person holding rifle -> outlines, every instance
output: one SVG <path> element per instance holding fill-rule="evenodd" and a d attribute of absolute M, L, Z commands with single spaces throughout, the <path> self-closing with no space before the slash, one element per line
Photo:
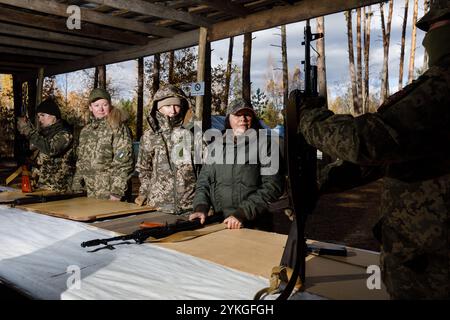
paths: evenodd
<path fill-rule="evenodd" d="M 392 96 L 378 108 L 377 112 L 354 117 L 350 115 L 337 115 L 326 108 L 320 98 L 308 98 L 300 107 L 299 129 L 309 144 L 334 157 L 339 158 L 338 162 L 327 167 L 321 181 L 321 191 L 353 187 L 383 177 L 383 189 L 381 197 L 381 219 L 373 232 L 381 242 L 381 262 L 382 278 L 392 299 L 450 299 L 450 291 L 450 148 L 450 0 L 432 0 L 429 12 L 417 23 L 417 27 L 427 32 L 423 44 L 429 56 L 429 69 L 415 81 Z"/>

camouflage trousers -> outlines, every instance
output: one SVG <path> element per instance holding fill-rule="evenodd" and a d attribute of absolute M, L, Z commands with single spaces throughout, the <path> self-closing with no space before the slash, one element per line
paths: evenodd
<path fill-rule="evenodd" d="M 389 230 L 383 230 L 383 243 L 381 255 L 381 265 L 383 281 L 392 300 L 393 299 L 450 299 L 450 250 L 448 246 L 448 242 L 444 241 L 443 246 L 438 250 L 431 252 L 424 251 L 418 252 L 417 248 L 408 245 L 394 230 L 389 228 Z"/>

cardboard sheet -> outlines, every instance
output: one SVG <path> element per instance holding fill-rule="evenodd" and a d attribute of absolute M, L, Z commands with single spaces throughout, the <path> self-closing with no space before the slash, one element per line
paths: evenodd
<path fill-rule="evenodd" d="M 286 241 L 287 236 L 279 234 L 247 229 L 238 230 L 223 230 L 191 240 L 185 242 L 169 243 L 162 243 L 158 245 L 208 260 L 219 264 L 266 278 L 270 278 L 272 267 L 279 265 Z M 309 255 L 306 260 L 306 288 L 307 292 L 331 299 L 390 299 L 383 286 L 380 290 L 369 290 L 365 284 L 370 274 L 365 273 L 368 265 L 379 265 L 379 254 L 373 252 L 351 248 L 347 248 L 349 253 L 348 257 L 320 256 Z M 309 240 L 308 242 L 326 246 L 331 244 Z"/>
<path fill-rule="evenodd" d="M 94 221 L 98 219 L 131 214 L 138 214 L 153 211 L 156 209 L 148 206 L 141 207 L 133 203 L 122 202 L 81 197 L 65 200 L 19 206 L 16 207 L 25 210 L 32 211 L 43 214 L 77 221 Z"/>
<path fill-rule="evenodd" d="M 248 229 L 222 230 L 187 241 L 172 243 L 161 243 L 156 245 L 174 250 L 207 260 L 238 270 L 269 279 L 272 268 L 279 264 L 287 238 L 287 235 L 266 232 Z M 369 276 L 366 272 L 368 265 L 379 265 L 379 254 L 375 252 L 347 247 L 348 257 L 320 256 L 308 255 L 306 266 L 306 287 L 307 292 L 331 299 L 390 299 L 383 286 L 380 290 L 368 290 L 366 283 Z M 139 228 L 140 221 L 171 222 L 180 217 L 155 212 L 140 216 L 120 218 L 108 221 L 101 221 L 93 224 L 98 227 L 122 233 L 130 233 Z M 320 246 L 331 247 L 336 245 L 312 240 L 308 240 L 309 243 Z M 202 230 L 215 229 L 214 224 L 201 229 Z"/>

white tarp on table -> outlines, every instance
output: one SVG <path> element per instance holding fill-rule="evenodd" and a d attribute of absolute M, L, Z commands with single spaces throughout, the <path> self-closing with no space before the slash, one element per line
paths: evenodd
<path fill-rule="evenodd" d="M 115 236 L 115 233 L 81 223 L 23 211 L 0 205 L 0 278 L 35 298 L 42 299 L 211 299 L 241 300 L 251 299 L 258 290 L 268 285 L 267 279 L 235 270 L 198 258 L 150 244 L 136 245 L 118 245 L 115 250 L 102 250 L 90 254 L 87 248 L 81 248 L 80 243 L 88 240 Z M 81 288 L 69 287 L 77 276 L 69 270 L 80 269 Z"/>

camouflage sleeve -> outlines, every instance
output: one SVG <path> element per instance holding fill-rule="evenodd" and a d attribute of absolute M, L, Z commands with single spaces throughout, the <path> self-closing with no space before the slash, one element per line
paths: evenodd
<path fill-rule="evenodd" d="M 267 210 L 268 203 L 277 200 L 282 195 L 284 188 L 284 172 L 280 155 L 281 154 L 280 149 L 278 144 L 276 145 L 275 154 L 272 153 L 271 144 L 272 143 L 269 138 L 266 143 L 260 144 L 259 148 L 267 148 L 267 156 L 271 159 L 271 163 L 261 163 L 261 183 L 258 189 L 241 202 L 236 214 L 232 214 L 241 221 L 252 221 L 260 214 Z M 271 165 L 274 171 L 269 171 L 265 172 L 264 169 L 268 169 Z"/>
<path fill-rule="evenodd" d="M 147 196 L 151 187 L 151 177 L 153 169 L 153 162 L 154 154 L 148 133 L 144 133 L 142 137 L 139 145 L 139 149 L 138 158 L 136 164 L 136 170 L 139 174 L 140 186 L 139 191 L 139 195 Z"/>
<path fill-rule="evenodd" d="M 73 137 L 71 133 L 67 131 L 61 131 L 56 134 L 50 139 L 48 139 L 41 135 L 34 129 L 29 136 L 30 143 L 37 147 L 39 151 L 51 157 L 54 157 L 60 155 L 66 151 L 68 147 L 73 143 Z"/>
<path fill-rule="evenodd" d="M 349 115 L 336 115 L 332 112 L 324 108 L 302 110 L 299 129 L 309 143 L 324 152 L 337 158 L 361 165 L 382 165 L 416 159 L 425 156 L 428 147 L 434 145 L 433 141 L 437 132 L 445 132 L 448 122 L 448 103 L 447 99 L 448 87 L 444 80 L 440 80 L 432 77 L 424 77 L 404 89 L 405 93 L 390 103 L 380 107 L 378 112 L 365 114 L 357 117 Z M 442 117 L 435 116 L 440 113 Z"/>
<path fill-rule="evenodd" d="M 319 193 L 327 193 L 340 192 L 372 182 L 384 176 L 384 170 L 382 166 L 362 166 L 341 160 L 338 160 L 325 166 L 320 172 L 318 177 L 319 187 Z"/>
<path fill-rule="evenodd" d="M 110 166 L 111 178 L 111 194 L 120 197 L 124 195 L 127 188 L 127 183 L 133 171 L 132 144 L 131 135 L 128 128 L 124 125 L 121 125 L 114 134 L 112 146 L 113 148 L 113 159 Z"/>
<path fill-rule="evenodd" d="M 84 146 L 86 145 L 83 140 L 83 136 L 80 132 L 80 136 L 79 140 L 78 145 L 75 152 L 77 161 L 76 162 L 76 166 L 75 171 L 72 182 L 72 191 L 80 191 L 83 189 L 81 184 L 83 175 L 83 168 L 82 161 L 79 160 L 85 158 L 84 153 Z"/>
<path fill-rule="evenodd" d="M 194 194 L 193 205 L 194 211 L 200 211 L 206 213 L 208 212 L 211 205 L 211 199 L 210 195 L 211 191 L 211 182 L 214 171 L 213 165 L 209 164 L 204 164 L 201 169 L 196 183 L 195 196 Z"/>

